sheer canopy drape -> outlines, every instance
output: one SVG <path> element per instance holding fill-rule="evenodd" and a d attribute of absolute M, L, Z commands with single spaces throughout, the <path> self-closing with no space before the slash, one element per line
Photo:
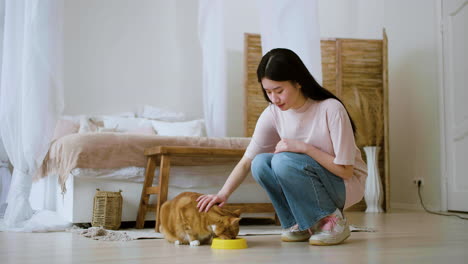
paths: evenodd
<path fill-rule="evenodd" d="M 1 137 L 0 138 L 0 218 L 4 215 L 6 207 L 6 204 L 8 192 L 11 180 L 11 174 L 9 168 L 9 160 L 5 150 L 3 144 Z"/>
<path fill-rule="evenodd" d="M 0 219 L 5 214 L 7 196 L 10 185 L 11 179 L 11 174 L 9 168 L 9 161 L 8 156 L 4 147 L 3 142 L 1 136 L 0 132 Z M 0 1 L 0 63 L 2 60 L 3 40 L 4 19 L 5 9 L 5 4 L 4 0 Z M 1 62 L 0 64 L 0 82 L 1 80 Z"/>
<path fill-rule="evenodd" d="M 225 53 L 223 12 L 224 13 L 223 1 L 199 0 L 198 18 L 199 32 L 199 37 L 202 50 L 203 70 L 203 101 L 204 117 L 208 136 L 217 137 L 223 137 L 227 135 L 227 81 Z"/>
<path fill-rule="evenodd" d="M 4 230 L 21 231 L 43 231 L 54 230 L 48 226 L 57 223 L 57 218 L 47 219 L 45 212 L 34 212 L 30 206 L 29 199 L 33 175 L 47 152 L 56 122 L 63 109 L 63 29 L 63 1 L 57 0 L 4 0 L 3 46 L 2 51 L 0 93 L 0 133 L 10 160 L 14 168 L 11 184 L 7 200 L 7 208 L 0 228 Z"/>
<path fill-rule="evenodd" d="M 274 48 L 289 48 L 298 54 L 311 73 L 318 82 L 322 83 L 319 19 L 318 15 L 318 0 L 257 0 L 263 54 Z M 204 115 L 208 136 L 227 136 L 227 94 L 226 52 L 224 31 L 225 25 L 223 17 L 225 13 L 223 1 L 211 0 L 199 0 L 199 12 L 198 16 L 200 44 L 202 48 L 203 68 L 203 97 Z"/>
<path fill-rule="evenodd" d="M 318 0 L 257 0 L 260 17 L 260 31 L 262 43 L 262 50 L 263 54 L 274 48 L 287 48 L 293 50 L 302 60 L 316 80 L 321 84 L 322 78 L 320 40 L 320 31 L 318 13 Z"/>

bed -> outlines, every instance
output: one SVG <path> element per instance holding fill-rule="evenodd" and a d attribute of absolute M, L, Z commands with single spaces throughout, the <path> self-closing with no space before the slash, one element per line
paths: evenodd
<path fill-rule="evenodd" d="M 123 200 L 122 213 L 122 221 L 136 221 L 147 161 L 147 157 L 144 154 L 145 149 L 155 146 L 172 146 L 214 148 L 245 149 L 250 141 L 247 137 L 211 138 L 204 136 L 204 132 L 183 127 L 184 135 L 170 129 L 158 135 L 155 128 L 152 133 L 134 124 L 147 122 L 159 125 L 158 132 L 165 130 L 160 128 L 163 121 L 129 116 L 113 116 L 102 118 L 86 118 L 80 117 L 79 128 L 75 127 L 74 131 L 60 135 L 53 142 L 36 176 L 36 181 L 33 186 L 31 203 L 34 208 L 43 208 L 56 210 L 64 219 L 73 223 L 88 223 L 92 221 L 93 201 L 96 189 L 108 191 L 122 191 Z M 188 157 L 174 160 L 171 165 L 168 193 L 168 200 L 184 191 L 192 191 L 204 193 L 217 193 L 240 158 L 212 157 L 193 158 Z M 269 203 L 269 198 L 249 175 L 241 186 L 230 198 L 229 203 Z M 145 220 L 155 220 L 155 213 L 147 213 Z M 159 169 L 156 167 L 154 185 L 158 184 Z M 180 122 L 170 122 L 171 126 L 182 126 Z M 121 121 L 119 122 L 105 122 L 106 118 Z M 99 131 L 88 131 L 94 124 Z M 275 216 L 271 214 L 252 214 L 256 216 Z M 168 137 L 168 133 L 180 135 Z M 120 131 L 111 130 L 118 126 Z M 151 198 L 153 203 L 157 196 Z M 135 127 L 129 126 L 132 122 Z M 88 130 L 83 130 L 86 125 Z M 45 188 L 47 193 L 42 192 Z"/>

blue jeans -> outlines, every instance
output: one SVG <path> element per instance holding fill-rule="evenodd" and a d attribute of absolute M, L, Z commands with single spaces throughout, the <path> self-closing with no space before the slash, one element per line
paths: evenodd
<path fill-rule="evenodd" d="M 322 218 L 333 213 L 337 208 L 341 210 L 344 208 L 346 193 L 343 179 L 328 171 L 308 155 L 290 152 L 282 152 L 276 154 L 268 153 L 258 154 L 254 159 L 252 163 L 252 174 L 254 178 L 267 192 L 271 200 L 283 228 L 288 228 L 298 223 L 299 230 L 305 230 L 313 226 Z"/>

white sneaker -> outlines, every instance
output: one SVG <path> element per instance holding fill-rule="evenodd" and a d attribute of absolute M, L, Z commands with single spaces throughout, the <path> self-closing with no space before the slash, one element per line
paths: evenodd
<path fill-rule="evenodd" d="M 303 242 L 308 240 L 311 235 L 310 236 L 309 230 L 299 231 L 298 226 L 299 225 L 295 225 L 288 229 L 282 231 L 281 238 L 282 241 L 285 242 Z"/>
<path fill-rule="evenodd" d="M 340 244 L 350 236 L 350 231 L 349 226 L 346 220 L 338 208 L 335 212 L 321 220 L 318 230 L 309 238 L 309 244 L 314 245 L 333 245 Z"/>

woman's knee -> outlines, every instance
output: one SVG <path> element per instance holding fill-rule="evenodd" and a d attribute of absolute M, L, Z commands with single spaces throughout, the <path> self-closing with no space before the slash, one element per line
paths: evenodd
<path fill-rule="evenodd" d="M 300 163 L 298 159 L 297 160 L 297 155 L 301 155 L 302 154 L 287 152 L 283 152 L 275 154 L 271 161 L 271 166 L 276 175 L 281 177 L 281 176 L 290 174 L 290 172 L 298 167 Z"/>
<path fill-rule="evenodd" d="M 255 158 L 253 159 L 251 167 L 252 175 L 256 180 L 258 180 L 263 176 L 265 175 L 268 170 L 271 170 L 271 160 L 273 156 L 273 154 L 269 153 L 263 153 L 255 156 Z"/>

